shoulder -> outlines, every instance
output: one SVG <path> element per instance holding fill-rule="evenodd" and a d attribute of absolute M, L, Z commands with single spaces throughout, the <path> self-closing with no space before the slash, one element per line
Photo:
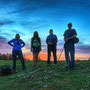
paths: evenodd
<path fill-rule="evenodd" d="M 65 29 L 65 33 L 69 30 L 67 29 L 66 31 Z"/>
<path fill-rule="evenodd" d="M 74 33 L 77 33 L 75 29 L 72 29 L 73 34 Z"/>
<path fill-rule="evenodd" d="M 54 37 L 58 37 L 54 34 L 53 35 Z"/>
<path fill-rule="evenodd" d="M 31 40 L 35 39 L 33 38 L 35 37 L 31 37 Z"/>
<path fill-rule="evenodd" d="M 16 39 L 15 38 L 10 41 L 15 41 Z"/>
<path fill-rule="evenodd" d="M 72 29 L 72 31 L 77 31 L 74 29 Z"/>
<path fill-rule="evenodd" d="M 46 37 L 49 38 L 51 36 L 49 35 Z"/>
<path fill-rule="evenodd" d="M 24 41 L 21 39 L 19 39 L 19 41 Z"/>
<path fill-rule="evenodd" d="M 15 39 L 12 39 L 8 42 L 14 42 Z"/>
<path fill-rule="evenodd" d="M 21 41 L 23 43 L 25 42 L 21 39 L 18 40 Z"/>
<path fill-rule="evenodd" d="M 65 30 L 64 34 L 67 33 L 68 29 L 66 30 Z"/>

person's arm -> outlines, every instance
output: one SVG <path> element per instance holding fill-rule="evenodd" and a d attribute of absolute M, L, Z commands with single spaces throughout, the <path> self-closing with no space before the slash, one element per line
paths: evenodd
<path fill-rule="evenodd" d="M 55 36 L 55 42 L 53 43 L 57 43 L 58 41 L 56 34 Z"/>
<path fill-rule="evenodd" d="M 51 44 L 56 44 L 58 42 L 57 37 L 55 34 L 55 41 Z"/>
<path fill-rule="evenodd" d="M 24 47 L 25 45 L 24 41 L 22 41 L 22 46 L 20 47 Z"/>
<path fill-rule="evenodd" d="M 64 41 L 67 42 L 68 41 L 68 37 L 67 40 L 64 35 Z"/>
<path fill-rule="evenodd" d="M 49 41 L 48 37 L 49 39 L 49 35 L 46 40 L 46 42 L 48 45 L 52 45 L 53 44 Z"/>
<path fill-rule="evenodd" d="M 67 40 L 72 39 L 76 37 L 75 33 L 72 37 L 68 38 L 69 39 Z"/>
<path fill-rule="evenodd" d="M 72 39 L 76 37 L 77 35 L 77 33 L 75 29 L 73 31 L 73 36 L 67 39 Z"/>
<path fill-rule="evenodd" d="M 8 42 L 8 43 L 10 46 L 14 46 L 15 45 L 11 43 L 13 43 L 13 39 Z"/>
<path fill-rule="evenodd" d="M 68 40 L 68 38 L 67 40 L 65 36 L 66 30 L 63 35 L 64 37 L 64 41 L 67 42 Z"/>

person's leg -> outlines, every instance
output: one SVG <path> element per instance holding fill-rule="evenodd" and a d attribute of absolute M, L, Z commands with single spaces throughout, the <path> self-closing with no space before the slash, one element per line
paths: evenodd
<path fill-rule="evenodd" d="M 47 63 L 50 64 L 50 60 L 51 54 L 51 48 L 52 47 L 48 46 L 48 58 Z"/>
<path fill-rule="evenodd" d="M 15 74 L 16 72 L 16 58 L 17 54 L 15 50 L 12 51 L 13 63 L 13 70 Z"/>
<path fill-rule="evenodd" d="M 71 47 L 70 50 L 71 62 L 71 69 L 74 69 L 75 57 L 75 48 L 73 43 L 69 46 Z"/>
<path fill-rule="evenodd" d="M 37 69 L 36 68 L 36 54 L 33 54 L 33 70 Z"/>
<path fill-rule="evenodd" d="M 40 52 L 40 48 L 38 47 L 36 51 L 36 64 L 37 64 L 39 52 Z"/>
<path fill-rule="evenodd" d="M 36 54 L 36 63 L 37 65 L 38 58 L 38 54 Z"/>
<path fill-rule="evenodd" d="M 66 44 L 64 47 L 65 52 L 65 56 L 68 67 L 70 67 L 70 63 L 69 50 L 69 44 Z"/>
<path fill-rule="evenodd" d="M 54 60 L 54 64 L 57 64 L 57 59 L 56 52 L 56 48 L 54 46 L 52 49 Z"/>
<path fill-rule="evenodd" d="M 18 56 L 21 61 L 23 70 L 25 70 L 26 67 L 25 66 L 24 60 L 23 56 L 22 51 L 18 51 Z"/>

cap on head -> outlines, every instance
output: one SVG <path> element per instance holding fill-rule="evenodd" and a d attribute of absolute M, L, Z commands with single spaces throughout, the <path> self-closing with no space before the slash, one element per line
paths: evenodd
<path fill-rule="evenodd" d="M 20 35 L 18 34 L 16 34 L 15 37 L 17 40 L 20 39 Z"/>

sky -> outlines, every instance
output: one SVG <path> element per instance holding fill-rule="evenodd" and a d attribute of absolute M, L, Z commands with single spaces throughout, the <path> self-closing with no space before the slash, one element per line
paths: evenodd
<path fill-rule="evenodd" d="M 58 58 L 64 44 L 63 38 L 63 34 L 64 32 L 67 28 L 67 24 L 70 22 L 72 22 L 74 30 L 75 28 L 76 30 L 78 35 L 77 36 L 80 40 L 78 44 L 75 45 L 76 51 L 76 59 L 79 59 L 84 60 L 89 58 L 90 56 L 90 24 L 89 26 L 90 18 L 90 0 L 0 0 L 0 53 L 12 53 L 12 47 L 7 44 L 8 41 L 14 38 L 15 38 L 15 34 L 18 33 L 20 34 L 21 38 L 26 44 L 26 45 L 22 50 L 24 55 L 26 55 L 25 57 L 30 59 L 32 57 L 32 53 L 30 51 L 30 46 L 31 38 L 33 35 L 34 31 L 38 31 L 40 37 L 42 42 L 42 50 L 40 53 L 40 58 L 43 59 L 47 59 L 47 51 L 46 38 L 49 34 L 49 30 L 52 29 L 53 29 L 55 35 L 56 34 L 58 38 L 57 48 L 57 52 Z M 61 58 L 61 59 L 65 59 L 64 56 L 64 51 Z"/>

